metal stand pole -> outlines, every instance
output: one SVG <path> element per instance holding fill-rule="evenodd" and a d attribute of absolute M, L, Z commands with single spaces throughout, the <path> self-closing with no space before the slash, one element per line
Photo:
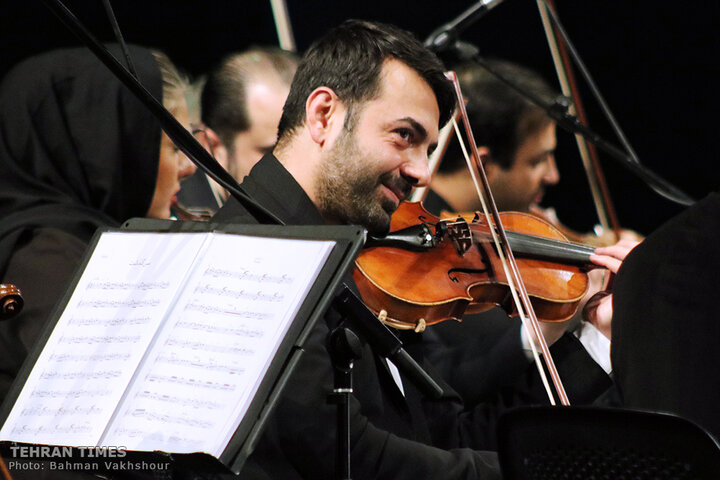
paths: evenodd
<path fill-rule="evenodd" d="M 353 393 L 352 380 L 353 361 L 361 357 L 361 343 L 358 337 L 350 329 L 340 326 L 331 332 L 329 340 L 329 348 L 334 368 L 334 392 L 328 396 L 328 402 L 337 405 L 337 440 L 336 463 L 336 480 L 351 480 L 350 437 L 350 397 Z"/>

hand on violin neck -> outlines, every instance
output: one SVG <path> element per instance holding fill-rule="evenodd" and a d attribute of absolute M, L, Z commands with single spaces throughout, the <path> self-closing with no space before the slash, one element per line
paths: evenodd
<path fill-rule="evenodd" d="M 602 247 L 595 249 L 595 254 L 590 256 L 590 261 L 597 265 L 604 266 L 613 273 L 617 273 L 623 261 L 632 249 L 641 242 L 630 239 L 622 239 L 614 245 L 607 247 Z"/>

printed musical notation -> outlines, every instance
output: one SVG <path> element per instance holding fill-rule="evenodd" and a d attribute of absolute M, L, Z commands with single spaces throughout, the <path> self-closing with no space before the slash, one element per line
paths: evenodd
<path fill-rule="evenodd" d="M 164 384 L 170 384 L 181 385 L 185 387 L 191 387 L 195 389 L 211 390 L 232 391 L 238 387 L 232 384 L 215 382 L 196 378 L 187 378 L 175 375 L 153 375 L 155 374 L 147 376 L 146 380 L 151 383 L 156 382 Z"/>
<path fill-rule="evenodd" d="M 271 318 L 272 314 L 264 312 L 251 311 L 243 309 L 235 309 L 230 307 L 226 307 L 204 304 L 192 303 L 186 305 L 185 309 L 189 311 L 198 312 L 205 314 L 215 314 L 230 315 L 244 319 L 261 320 L 267 320 Z"/>
<path fill-rule="evenodd" d="M 67 362 L 89 362 L 94 363 L 114 361 L 126 361 L 130 358 L 130 354 L 126 353 L 120 353 L 104 354 L 106 353 L 92 354 L 64 353 L 62 354 L 52 354 L 49 356 L 49 360 L 60 363 Z"/>
<path fill-rule="evenodd" d="M 290 284 L 293 282 L 293 278 L 284 273 L 280 275 L 274 275 L 260 272 L 256 273 L 246 269 L 238 270 L 232 270 L 216 267 L 209 267 L 204 271 L 204 275 L 215 278 L 223 278 L 237 280 L 243 280 L 263 284 L 263 283 L 282 284 Z"/>
<path fill-rule="evenodd" d="M 138 394 L 138 398 L 148 399 L 168 404 L 174 406 L 191 407 L 195 409 L 202 409 L 215 410 L 222 407 L 221 403 L 206 399 L 190 399 L 183 397 L 164 394 L 160 394 L 152 392 L 146 390 Z"/>
<path fill-rule="evenodd" d="M 103 411 L 94 404 L 84 407 L 77 406 L 70 408 L 61 407 L 53 408 L 38 405 L 31 407 L 23 408 L 21 412 L 21 416 L 53 416 L 51 417 L 66 415 L 82 415 L 86 416 L 91 415 L 98 415 Z"/>
<path fill-rule="evenodd" d="M 218 353 L 245 356 L 253 355 L 256 352 L 250 348 L 235 346 L 226 346 L 209 344 L 205 341 L 194 341 L 169 338 L 165 343 L 166 346 L 175 346 L 180 348 L 200 351 L 208 353 Z M 227 372 L 235 371 L 237 370 L 227 367 L 223 367 L 223 370 Z M 158 357 L 158 362 L 159 360 L 168 357 Z M 190 362 L 186 365 L 196 366 Z M 218 369 L 217 367 L 212 369 Z"/>
<path fill-rule="evenodd" d="M 71 345 L 72 344 L 85 344 L 89 345 L 96 344 L 110 344 L 133 343 L 137 342 L 141 339 L 141 335 L 113 335 L 91 336 L 84 335 L 86 336 L 61 336 L 58 343 Z"/>
<path fill-rule="evenodd" d="M 68 320 L 68 325 L 89 326 L 116 327 L 125 325 L 129 326 L 146 324 L 150 323 L 152 319 L 149 316 L 139 317 L 104 318 L 75 316 Z"/>
<path fill-rule="evenodd" d="M 79 309 L 87 308 L 92 309 L 111 309 L 130 308 L 135 309 L 151 307 L 156 307 L 161 304 L 161 299 L 153 299 L 141 300 L 131 298 L 127 299 L 116 300 L 96 299 L 81 300 L 76 307 Z"/>
<path fill-rule="evenodd" d="M 196 293 L 216 295 L 220 297 L 227 297 L 235 299 L 242 299 L 250 301 L 282 302 L 285 296 L 280 291 L 276 291 L 271 294 L 266 293 L 260 290 L 252 292 L 247 292 L 244 290 L 234 290 L 225 286 L 221 287 L 213 287 L 206 283 L 205 285 L 196 287 L 195 291 Z"/>
<path fill-rule="evenodd" d="M 45 389 L 37 389 L 30 392 L 29 397 L 43 399 L 49 398 L 56 399 L 78 399 L 80 398 L 89 399 L 97 397 L 105 397 L 111 394 L 111 390 L 106 388 L 86 389 L 79 389 L 64 390 L 54 389 L 49 390 Z"/>
<path fill-rule="evenodd" d="M 122 445 L 130 449 L 162 450 L 181 453 L 204 451 L 219 457 L 243 417 L 284 336 L 334 243 L 323 241 L 286 240 L 215 233 L 152 234 L 148 233 L 111 232 L 101 235 L 93 254 L 0 432 L 0 439 L 36 443 L 70 445 Z"/>
<path fill-rule="evenodd" d="M 206 240 L 188 235 L 162 238 L 148 234 L 130 235 L 108 233 L 102 235 L 60 318 L 37 361 L 0 433 L 3 439 L 50 444 L 95 445 L 106 427 L 156 332 L 182 281 L 192 266 L 193 259 L 173 256 L 185 248 L 198 250 Z M 64 430 L 66 425 L 83 425 L 83 428 Z M 91 424 L 86 411 L 94 411 Z M 28 412 L 46 412 L 33 416 Z"/>
<path fill-rule="evenodd" d="M 111 379 L 120 377 L 122 373 L 120 370 L 107 370 L 105 371 L 81 372 L 73 371 L 69 372 L 65 371 L 45 371 L 41 373 L 40 378 L 43 380 L 83 380 L 106 379 Z"/>
<path fill-rule="evenodd" d="M 98 279 L 88 283 L 87 290 L 93 290 L 97 289 L 102 290 L 124 290 L 143 291 L 160 289 L 161 290 L 166 289 L 170 286 L 170 282 L 166 281 L 161 281 L 147 282 L 143 281 L 137 282 L 126 282 Z"/>
<path fill-rule="evenodd" d="M 141 418 L 150 422 L 160 423 L 166 426 L 173 424 L 188 427 L 202 429 L 208 429 L 214 425 L 210 422 L 177 415 L 173 415 L 142 409 L 136 409 L 129 413 L 130 416 L 136 418 Z"/>
<path fill-rule="evenodd" d="M 178 328 L 194 330 L 196 332 L 204 332 L 222 335 L 231 335 L 241 337 L 259 338 L 263 336 L 264 332 L 262 329 L 235 325 L 229 326 L 224 326 L 213 324 L 209 324 L 191 320 L 185 320 L 176 322 L 176 327 Z"/>
<path fill-rule="evenodd" d="M 12 435 L 42 437 L 47 435 L 56 436 L 64 436 L 69 435 L 73 436 L 86 434 L 92 431 L 92 426 L 85 424 L 78 424 L 73 423 L 69 424 L 58 424 L 50 426 L 21 424 L 13 427 L 11 431 Z"/>

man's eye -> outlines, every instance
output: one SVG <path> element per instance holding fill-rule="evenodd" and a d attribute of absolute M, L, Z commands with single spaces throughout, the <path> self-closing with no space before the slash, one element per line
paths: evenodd
<path fill-rule="evenodd" d="M 413 137 L 413 133 L 411 129 L 404 128 L 400 128 L 395 131 L 402 139 L 407 141 L 411 141 Z"/>
<path fill-rule="evenodd" d="M 541 156 L 537 157 L 530 162 L 533 167 L 537 167 L 541 165 L 546 163 L 549 159 L 550 155 L 546 154 Z"/>

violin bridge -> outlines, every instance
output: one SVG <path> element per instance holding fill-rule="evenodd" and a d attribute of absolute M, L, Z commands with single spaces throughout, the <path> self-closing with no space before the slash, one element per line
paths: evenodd
<path fill-rule="evenodd" d="M 466 221 L 462 217 L 458 217 L 458 219 L 448 225 L 448 234 L 452 240 L 457 252 L 461 256 L 471 248 L 473 242 L 471 231 Z"/>

